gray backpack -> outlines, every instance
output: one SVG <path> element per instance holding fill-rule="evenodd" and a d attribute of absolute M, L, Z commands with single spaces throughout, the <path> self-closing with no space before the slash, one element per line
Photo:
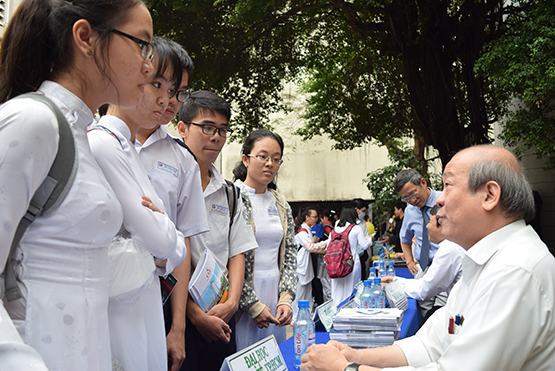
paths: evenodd
<path fill-rule="evenodd" d="M 9 263 L 15 250 L 29 225 L 39 216 L 56 208 L 65 198 L 74 181 L 77 168 L 77 160 L 74 140 L 70 125 L 59 108 L 48 98 L 39 92 L 23 94 L 16 98 L 30 98 L 46 105 L 56 116 L 58 124 L 59 141 L 57 153 L 48 174 L 36 191 L 32 198 L 25 214 L 19 223 L 13 238 L 6 264 L 0 277 L 0 299 L 4 288 L 5 297 L 9 302 L 22 297 L 18 286 L 15 271 Z"/>

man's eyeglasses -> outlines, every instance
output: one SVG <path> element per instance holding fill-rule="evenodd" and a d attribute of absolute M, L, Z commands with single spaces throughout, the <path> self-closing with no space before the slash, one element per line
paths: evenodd
<path fill-rule="evenodd" d="M 280 165 L 284 162 L 283 161 L 281 158 L 272 158 L 271 156 L 260 154 L 256 155 L 250 154 L 246 155 L 249 157 L 253 157 L 262 162 L 263 163 L 267 163 L 270 159 L 273 164 Z"/>
<path fill-rule="evenodd" d="M 401 196 L 401 201 L 409 203 L 407 202 L 409 202 L 414 199 L 418 196 L 418 190 L 414 190 L 408 194 L 402 197 Z"/>
<path fill-rule="evenodd" d="M 226 127 L 222 127 L 218 128 L 213 125 L 205 123 L 199 123 L 191 122 L 192 125 L 197 126 L 201 128 L 203 134 L 207 135 L 212 136 L 217 132 L 219 136 L 226 138 L 229 137 L 232 132 L 231 128 Z"/>
<path fill-rule="evenodd" d="M 149 42 L 129 34 L 122 31 L 115 29 L 109 31 L 129 39 L 136 43 L 140 48 L 142 59 L 151 61 L 154 56 L 154 50 L 152 44 Z"/>

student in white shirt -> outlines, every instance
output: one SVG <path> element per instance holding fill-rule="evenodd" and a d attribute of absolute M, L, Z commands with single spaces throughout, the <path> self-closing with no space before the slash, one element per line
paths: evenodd
<path fill-rule="evenodd" d="M 236 352 L 234 331 L 235 327 L 234 315 L 239 305 L 245 271 L 245 254 L 256 248 L 257 244 L 251 228 L 248 223 L 248 215 L 241 198 L 237 199 L 235 215 L 231 216 L 226 189 L 227 185 L 224 179 L 213 164 L 216 160 L 230 133 L 229 122 L 232 113 L 229 104 L 219 96 L 209 91 L 195 91 L 184 103 L 180 110 L 178 128 L 180 134 L 196 157 L 199 164 L 206 211 L 210 228 L 209 232 L 191 237 L 192 264 L 194 268 L 206 249 L 210 250 L 222 266 L 227 267 L 229 282 L 229 296 L 225 302 L 217 304 L 206 313 L 190 298 L 187 307 L 186 344 L 186 357 L 181 370 L 219 370 L 224 358 Z"/>
<path fill-rule="evenodd" d="M 121 225 L 122 211 L 112 190 L 91 154 L 85 128 L 93 121 L 93 112 L 105 102 L 133 106 L 142 95 L 142 85 L 148 81 L 152 72 L 151 55 L 152 21 L 147 8 L 141 1 L 100 2 L 93 0 L 58 1 L 24 0 L 19 5 L 4 33 L 0 55 L 0 162 L 0 223 L 2 230 L 0 241 L 0 270 L 4 270 L 5 262 L 10 259 L 9 269 L 15 269 L 22 298 L 4 302 L 21 336 L 17 334 L 4 309 L 0 308 L 0 368 L 12 370 L 107 370 L 111 368 L 108 321 L 109 273 L 106 269 L 109 244 Z M 65 116 L 73 134 L 77 160 L 76 174 L 69 191 L 58 206 L 36 218 L 26 231 L 13 256 L 8 257 L 16 227 L 26 211 L 32 196 L 47 175 L 57 153 L 59 139 L 57 119 L 52 111 L 43 104 L 29 98 L 13 99 L 19 94 L 37 90 L 52 100 Z"/>
<path fill-rule="evenodd" d="M 241 161 L 235 168 L 233 172 L 236 182 L 252 204 L 253 226 L 258 246 L 255 254 L 247 257 L 247 262 L 254 267 L 254 274 L 245 278 L 246 283 L 238 318 L 236 337 L 238 349 L 242 349 L 270 335 L 274 335 L 278 342 L 285 340 L 285 325 L 290 324 L 292 317 L 292 303 L 294 299 L 297 281 L 296 268 L 296 260 L 297 246 L 294 241 L 294 224 L 290 207 L 284 196 L 276 190 L 275 179 L 283 161 L 284 143 L 279 134 L 263 129 L 256 129 L 249 134 L 243 144 Z"/>
<path fill-rule="evenodd" d="M 176 71 L 181 71 L 181 82 L 175 87 L 176 92 L 169 100 L 166 108 L 158 121 L 159 125 L 153 128 L 139 128 L 136 138 L 135 147 L 157 193 L 162 200 L 167 214 L 184 236 L 188 252 L 190 250 L 190 237 L 209 230 L 203 194 L 200 181 L 200 170 L 195 158 L 172 138 L 164 126 L 174 119 L 176 114 L 189 93 L 187 89 L 189 81 L 189 75 L 193 68 L 193 62 L 182 46 L 168 39 L 155 37 L 153 44 L 156 54 Z M 170 302 L 165 304 L 164 313 L 167 334 L 166 339 L 170 371 L 178 371 L 185 357 L 185 321 L 189 279 L 191 272 L 191 254 L 187 254 L 186 259 L 172 273 L 177 281 L 170 297 Z"/>
<path fill-rule="evenodd" d="M 109 307 L 110 335 L 114 369 L 120 367 L 126 370 L 142 371 L 167 370 L 167 353 L 158 274 L 166 275 L 182 263 L 186 252 L 183 234 L 177 230 L 170 218 L 165 212 L 165 206 L 153 187 L 134 147 L 136 133 L 139 128 L 152 128 L 157 126 L 170 98 L 176 93 L 175 87 L 181 82 L 182 70 L 175 71 L 173 65 L 166 60 L 160 59 L 166 56 L 156 54 L 154 61 L 157 69 L 150 83 L 143 86 L 144 94 L 135 107 L 125 107 L 117 105 L 110 105 L 107 114 L 91 127 L 88 133 L 91 149 L 96 159 L 122 206 L 124 218 L 120 236 L 131 240 L 136 248 L 145 249 L 153 256 L 164 261 L 159 273 L 153 270 L 143 288 L 136 293 L 122 297 L 111 297 Z M 143 204 L 151 208 L 145 208 L 138 200 L 143 196 Z"/>
<path fill-rule="evenodd" d="M 391 346 L 380 348 L 355 350 L 337 342 L 311 347 L 303 357 L 301 370 L 342 370 L 348 368 L 362 370 L 460 370 L 486 371 L 493 370 L 516 371 L 552 370 L 555 363 L 555 259 L 530 225 L 524 224 L 534 216 L 534 203 L 531 189 L 515 156 L 504 148 L 488 145 L 466 148 L 456 154 L 446 166 L 443 175 L 444 191 L 437 201 L 441 208 L 437 215 L 441 231 L 447 238 L 467 250 L 463 262 L 463 276 L 452 290 L 446 305 L 433 314 L 416 335 L 396 342 Z"/>

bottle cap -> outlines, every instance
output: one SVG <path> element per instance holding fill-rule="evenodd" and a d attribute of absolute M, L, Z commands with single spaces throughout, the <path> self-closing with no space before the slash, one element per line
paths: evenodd
<path fill-rule="evenodd" d="M 381 284 L 381 278 L 379 277 L 375 277 L 374 280 L 374 284 L 378 285 Z"/>
<path fill-rule="evenodd" d="M 366 280 L 363 282 L 365 287 L 371 287 L 372 283 L 371 280 Z"/>
<path fill-rule="evenodd" d="M 301 309 L 309 308 L 309 301 L 307 300 L 299 300 L 298 303 L 298 308 Z"/>

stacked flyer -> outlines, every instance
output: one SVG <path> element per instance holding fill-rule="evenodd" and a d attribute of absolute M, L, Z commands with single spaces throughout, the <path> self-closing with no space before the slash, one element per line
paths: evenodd
<path fill-rule="evenodd" d="M 402 279 L 396 278 L 395 280 L 385 286 L 385 292 L 388 302 L 394 307 L 404 311 L 408 308 L 408 300 L 407 296 L 404 291 L 402 285 Z"/>
<path fill-rule="evenodd" d="M 398 337 L 402 320 L 403 311 L 397 308 L 370 309 L 352 308 L 342 308 L 335 316 L 333 320 L 333 330 L 330 334 L 330 339 L 339 341 L 356 348 L 376 347 L 388 345 L 392 344 Z"/>

